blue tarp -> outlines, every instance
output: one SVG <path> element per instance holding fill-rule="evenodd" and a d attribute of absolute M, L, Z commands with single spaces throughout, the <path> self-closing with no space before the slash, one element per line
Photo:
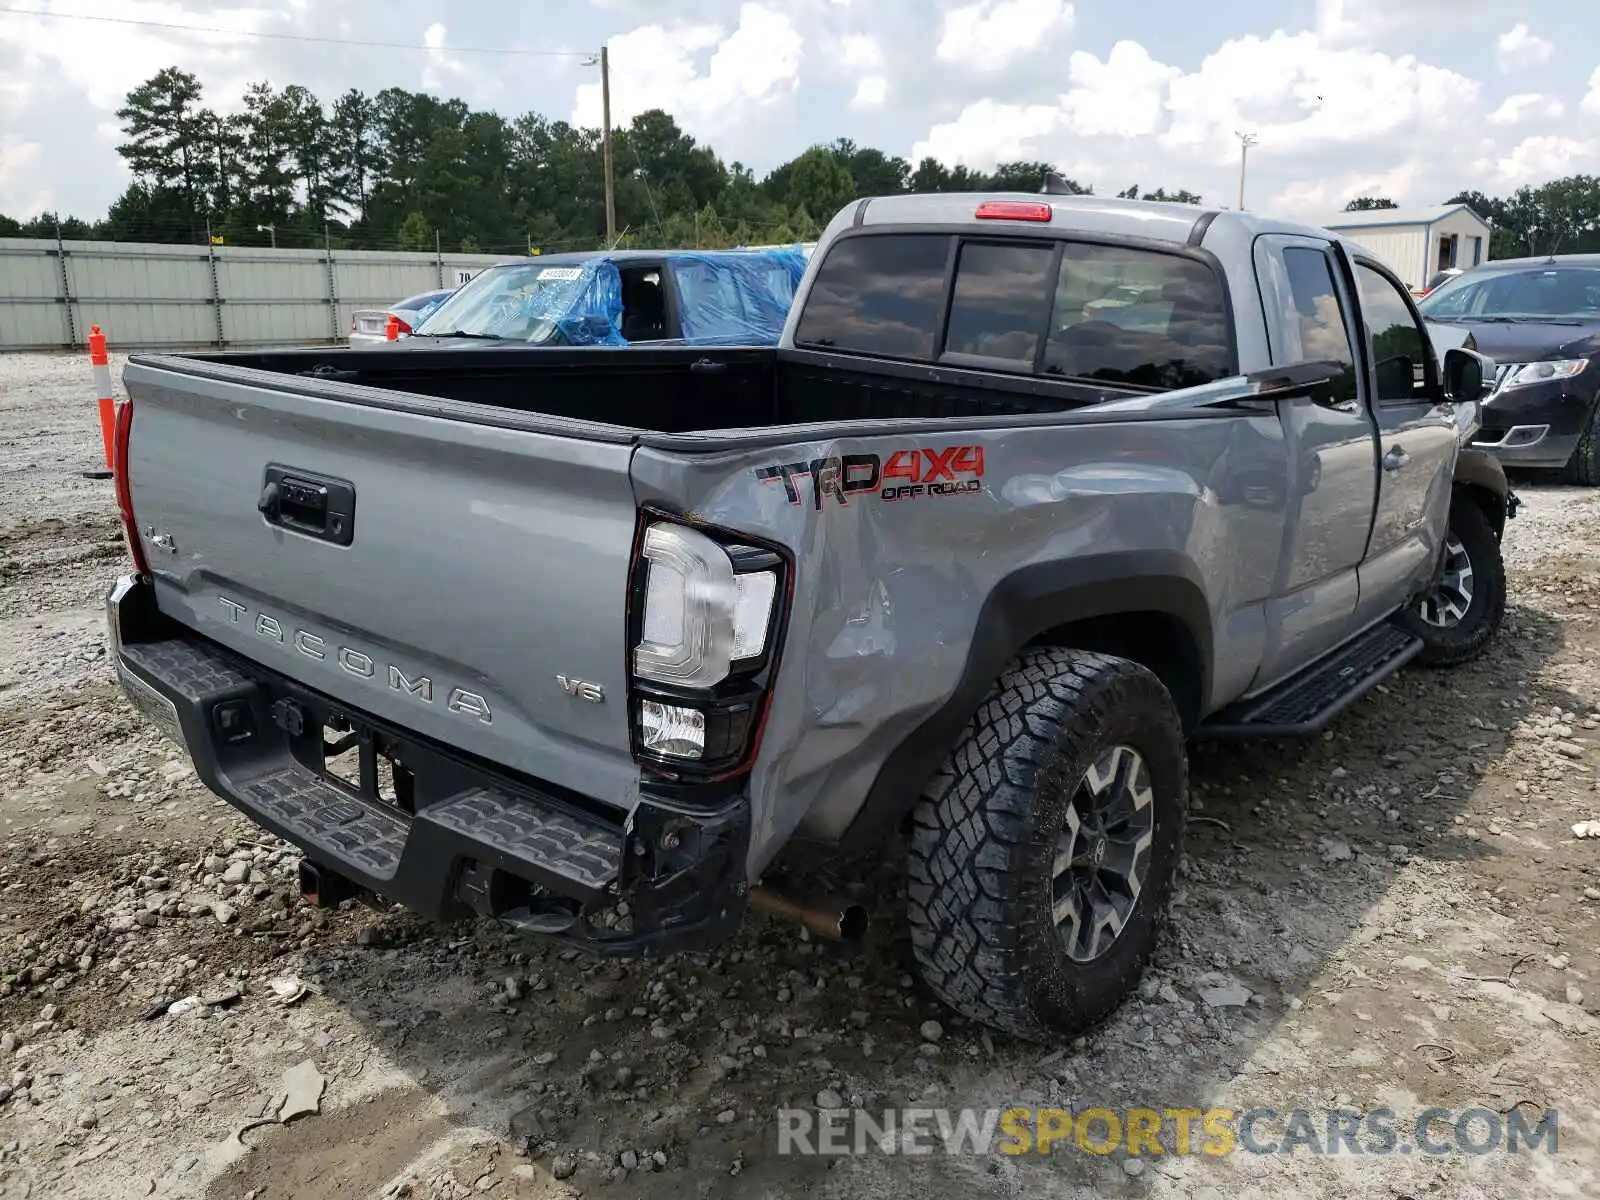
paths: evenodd
<path fill-rule="evenodd" d="M 800 249 L 709 252 L 669 252 L 664 258 L 678 290 L 683 344 L 776 344 L 780 335 L 797 286 L 806 268 L 806 257 Z M 524 306 L 519 316 L 553 322 L 569 345 L 624 345 L 622 285 L 616 264 L 599 258 L 578 266 L 548 269 L 572 275 L 571 279 L 540 278 L 541 288 Z"/>
<path fill-rule="evenodd" d="M 524 302 L 523 312 L 532 322 L 552 322 L 564 343 L 575 346 L 627 345 L 621 333 L 621 278 L 615 263 L 605 259 L 594 259 L 576 266 L 542 268 L 538 277 L 541 287 Z"/>
<path fill-rule="evenodd" d="M 788 247 L 716 252 L 666 251 L 660 257 L 677 288 L 682 337 L 674 340 L 637 325 L 624 337 L 625 316 L 635 321 L 662 310 L 661 302 L 639 304 L 625 315 L 622 279 L 617 262 L 601 256 L 578 262 L 541 264 L 537 260 L 489 268 L 433 313 L 423 332 L 443 335 L 456 330 L 534 342 L 586 346 L 620 346 L 645 342 L 695 344 L 776 345 L 807 262 L 803 249 Z M 645 279 L 638 286 L 659 288 L 666 281 Z M 622 259 L 624 267 L 636 260 Z"/>
<path fill-rule="evenodd" d="M 733 251 L 710 254 L 683 252 L 672 255 L 669 262 L 681 300 L 680 318 L 684 342 L 700 344 L 775 344 L 781 333 L 797 286 L 807 267 L 804 251 L 797 248 Z"/>

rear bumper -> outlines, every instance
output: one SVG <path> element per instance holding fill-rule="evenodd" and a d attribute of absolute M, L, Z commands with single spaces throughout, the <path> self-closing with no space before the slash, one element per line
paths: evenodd
<path fill-rule="evenodd" d="M 135 707 L 189 752 L 204 784 L 254 821 L 299 848 L 322 873 L 436 919 L 489 916 L 605 954 L 638 955 L 706 947 L 731 933 L 743 915 L 749 810 L 742 794 L 713 811 L 687 808 L 644 790 L 634 811 L 621 823 L 584 799 L 505 774 L 333 701 L 169 621 L 157 611 L 149 582 L 126 576 L 112 589 L 107 602 L 113 660 L 124 690 Z M 326 728 L 338 728 L 359 762 L 359 782 L 345 783 L 325 770 Z M 399 763 L 388 799 L 378 798 L 379 762 Z"/>

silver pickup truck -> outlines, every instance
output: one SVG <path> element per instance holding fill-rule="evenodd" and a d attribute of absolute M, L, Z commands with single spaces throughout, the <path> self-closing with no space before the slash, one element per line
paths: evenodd
<path fill-rule="evenodd" d="M 117 492 L 137 570 L 109 595 L 116 667 L 132 701 L 185 747 L 211 789 L 304 852 L 302 891 L 317 904 L 375 895 L 443 919 L 481 914 L 607 954 L 657 953 L 716 942 L 754 905 L 845 936 L 862 918 L 771 887 L 773 860 L 794 842 L 866 848 L 899 831 L 909 836 L 909 919 L 916 959 L 932 991 L 961 1012 L 1023 1037 L 1054 1040 L 1090 1025 L 1117 1005 L 1151 955 L 1178 861 L 1186 811 L 1186 741 L 1310 734 L 1407 661 L 1460 662 L 1483 649 L 1506 603 L 1499 545 L 1512 500 L 1497 464 L 1460 448 L 1475 428 L 1485 362 L 1465 349 L 1436 356 L 1407 291 L 1381 264 L 1327 233 L 1233 212 L 1085 197 L 932 195 L 860 201 L 835 217 L 810 263 L 779 348 L 317 350 L 134 357 L 116 433 Z"/>

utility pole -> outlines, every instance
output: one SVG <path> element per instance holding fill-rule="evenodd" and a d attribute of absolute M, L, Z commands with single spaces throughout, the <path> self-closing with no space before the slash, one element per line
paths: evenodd
<path fill-rule="evenodd" d="M 607 247 L 614 245 L 616 240 L 616 226 L 612 129 L 610 98 L 608 47 L 602 45 L 599 56 L 602 91 L 604 188 Z"/>
<path fill-rule="evenodd" d="M 1248 149 L 1258 141 L 1258 135 L 1251 132 L 1236 131 L 1236 136 L 1239 140 L 1241 145 L 1241 154 L 1238 193 L 1238 209 L 1243 212 L 1245 205 L 1245 186 Z"/>
<path fill-rule="evenodd" d="M 276 250 L 275 224 L 258 224 L 256 228 L 257 232 L 264 231 L 269 232 L 271 243 L 271 248 Z"/>

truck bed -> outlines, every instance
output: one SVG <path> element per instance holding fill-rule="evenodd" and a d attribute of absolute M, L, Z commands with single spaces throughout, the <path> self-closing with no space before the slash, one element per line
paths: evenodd
<path fill-rule="evenodd" d="M 870 371 L 858 370 L 854 359 L 820 353 L 759 348 L 433 348 L 409 346 L 392 350 L 302 350 L 137 357 L 135 362 L 242 383 L 262 384 L 261 371 L 277 375 L 271 386 L 326 395 L 326 384 L 340 385 L 341 398 L 380 404 L 379 390 L 394 404 L 400 397 L 427 397 L 499 412 L 538 415 L 629 430 L 674 434 L 821 423 L 943 418 L 1027 417 L 1071 410 L 1129 394 L 1127 390 L 1036 378 L 998 379 L 991 373 L 875 362 Z"/>

